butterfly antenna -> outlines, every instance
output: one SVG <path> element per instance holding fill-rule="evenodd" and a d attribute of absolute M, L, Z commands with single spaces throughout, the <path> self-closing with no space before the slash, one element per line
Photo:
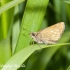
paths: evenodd
<path fill-rule="evenodd" d="M 29 32 L 30 32 L 30 31 L 23 28 L 23 30 L 25 30 Z"/>
<path fill-rule="evenodd" d="M 26 38 L 30 38 L 24 34 L 23 34 Z"/>

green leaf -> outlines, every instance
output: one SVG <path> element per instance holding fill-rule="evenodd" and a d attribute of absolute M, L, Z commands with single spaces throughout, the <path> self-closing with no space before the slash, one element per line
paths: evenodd
<path fill-rule="evenodd" d="M 14 70 L 18 69 L 25 60 L 36 50 L 43 49 L 41 48 L 45 48 L 48 47 L 46 48 L 51 47 L 62 45 L 70 45 L 70 43 L 62 43 L 64 44 L 59 44 L 51 45 L 45 46 L 47 45 L 40 45 L 40 48 L 39 45 L 33 45 L 35 46 L 31 45 L 25 48 L 11 57 L 11 59 L 6 63 L 2 69 L 3 70 Z M 8 67 L 8 65 L 9 65 L 9 66 Z M 15 67 L 15 65 L 16 65 L 16 66 Z"/>
<path fill-rule="evenodd" d="M 63 1 L 65 2 L 69 4 L 70 4 L 70 1 Z"/>
<path fill-rule="evenodd" d="M 0 65 L 3 65 L 11 58 L 11 50 L 10 46 L 11 48 L 10 43 L 10 38 L 8 38 L 0 42 Z M 0 70 L 1 70 L 1 66 L 0 66 Z"/>
<path fill-rule="evenodd" d="M 29 35 L 30 32 L 37 31 L 40 29 L 42 22 L 43 19 L 45 14 L 48 3 L 49 0 L 43 0 L 45 1 L 41 0 L 27 0 L 26 8 L 24 13 L 22 21 L 21 27 L 20 31 L 21 29 L 19 36 L 17 44 L 15 51 L 15 53 L 19 51 L 29 45 L 31 41 L 31 39 Z M 24 31 L 24 29 L 25 29 L 25 30 Z M 28 31 L 27 32 L 27 30 L 28 30 Z"/>
<path fill-rule="evenodd" d="M 14 0 L 12 1 L 11 1 L 3 6 L 1 7 L 0 8 L 0 14 L 9 9 L 15 6 L 16 5 L 17 5 L 25 0 Z"/>

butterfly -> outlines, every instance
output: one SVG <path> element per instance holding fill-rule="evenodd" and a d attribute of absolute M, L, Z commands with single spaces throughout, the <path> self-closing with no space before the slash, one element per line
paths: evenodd
<path fill-rule="evenodd" d="M 34 32 L 30 33 L 30 35 L 34 40 L 35 41 L 38 43 L 51 44 L 56 44 L 57 42 L 60 38 L 63 32 L 64 32 L 65 26 L 64 22 L 60 22 L 58 23 L 53 25 L 42 30 L 38 32 Z"/>

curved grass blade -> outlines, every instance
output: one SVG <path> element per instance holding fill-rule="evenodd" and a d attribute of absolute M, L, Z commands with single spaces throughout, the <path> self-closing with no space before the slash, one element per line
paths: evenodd
<path fill-rule="evenodd" d="M 9 9 L 15 6 L 24 1 L 26 0 L 14 0 L 10 2 L 1 7 L 0 8 L 0 14 Z"/>
<path fill-rule="evenodd" d="M 48 45 L 46 46 L 46 45 L 40 45 L 40 47 L 38 45 L 34 45 L 35 46 L 31 45 L 25 48 L 11 57 L 11 59 L 5 64 L 4 67 L 2 68 L 2 70 L 15 70 L 18 69 L 21 65 L 35 50 L 38 50 L 43 48 L 54 47 L 54 46 L 59 46 L 59 45 L 70 45 L 70 43 L 63 43 L 64 44 Z M 41 48 L 40 48 L 41 47 Z M 8 65 L 9 65 L 9 66 Z M 16 65 L 16 66 L 15 66 Z"/>

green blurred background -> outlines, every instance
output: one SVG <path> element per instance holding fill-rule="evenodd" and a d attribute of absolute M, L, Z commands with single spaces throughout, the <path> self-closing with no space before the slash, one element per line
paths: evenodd
<path fill-rule="evenodd" d="M 31 32 L 35 31 L 38 31 L 54 24 L 60 22 L 64 22 L 65 24 L 65 30 L 61 38 L 58 42 L 59 43 L 70 43 L 70 0 L 64 1 L 66 0 L 45 0 L 46 1 L 47 1 L 45 5 L 45 2 L 42 2 L 43 0 L 39 1 L 41 0 L 36 0 L 38 4 L 41 4 L 37 6 L 39 8 L 32 9 L 35 8 L 32 6 L 35 6 L 33 0 L 30 0 L 33 2 L 29 2 L 29 0 L 28 0 L 26 1 L 25 1 L 19 4 L 19 5 L 12 8 L 8 8 L 10 9 L 6 11 L 1 14 L 0 15 L 0 64 L 4 64 L 12 57 L 14 53 L 16 53 L 27 46 L 30 45 L 31 39 L 29 40 L 30 37 L 29 36 L 28 34 Z M 67 70 L 68 66 L 69 68 L 70 62 L 70 45 L 65 45 L 63 46 L 57 46 L 36 51 L 26 60 L 24 64 L 26 65 L 26 67 L 22 67 L 17 70 Z M 4 1 L 0 2 L 0 7 L 11 1 L 12 0 L 2 0 Z M 40 14 L 40 11 L 42 8 L 43 14 L 41 11 L 41 16 L 37 17 L 34 15 L 39 14 Z M 31 31 L 29 32 L 25 31 L 28 30 Z M 40 10 L 39 7 L 38 6 L 40 6 L 41 5 L 41 6 Z M 32 8 L 27 9 L 29 8 L 27 7 L 31 7 Z M 23 30 L 24 27 L 26 30 Z M 32 14 L 32 11 L 30 10 L 33 10 L 33 12 Z M 28 37 L 29 37 L 29 38 L 25 38 Z M 23 40 L 20 39 L 22 38 Z M 29 11 L 27 11 L 28 9 Z M 37 11 L 38 9 L 38 13 Z M 26 14 L 27 12 L 27 16 Z M 22 40 L 22 44 L 21 42 Z M 20 46 L 19 44 L 20 42 Z M 17 43 L 17 47 L 16 45 Z M 40 17 L 42 18 L 39 18 Z M 20 47 L 21 46 L 23 47 Z"/>

